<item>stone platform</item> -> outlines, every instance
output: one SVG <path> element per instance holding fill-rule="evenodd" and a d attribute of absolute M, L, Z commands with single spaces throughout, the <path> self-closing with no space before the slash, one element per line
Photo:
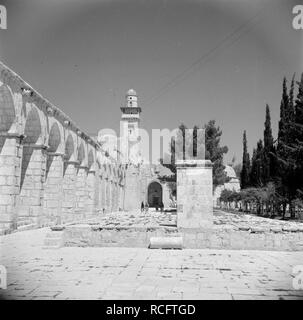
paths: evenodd
<path fill-rule="evenodd" d="M 173 237 L 182 236 L 183 240 L 184 248 L 201 249 L 238 249 L 271 250 L 303 251 L 303 222 L 276 220 L 238 213 L 229 213 L 218 210 L 214 212 L 214 224 L 212 228 L 206 229 L 187 229 L 177 228 L 177 217 L 175 213 L 164 213 L 153 211 L 143 214 L 139 212 L 119 212 L 112 214 L 104 215 L 89 221 L 65 226 L 63 234 L 63 246 L 100 247 L 148 247 L 150 242 L 150 237 Z"/>
<path fill-rule="evenodd" d="M 151 250 L 144 248 L 127 248 L 91 247 L 87 248 L 71 247 L 65 247 L 58 250 L 46 250 L 42 248 L 44 240 L 49 228 L 38 229 L 14 233 L 0 237 L 1 264 L 7 268 L 7 290 L 0 289 L 0 299 L 55 299 L 59 300 L 70 299 L 178 299 L 207 299 L 216 300 L 220 299 L 239 300 L 247 299 L 256 300 L 274 299 L 279 300 L 303 300 L 303 291 L 295 289 L 293 285 L 295 277 L 294 266 L 302 265 L 303 257 L 303 252 L 295 252 L 244 250 L 217 250 L 213 249 L 183 250 Z"/>

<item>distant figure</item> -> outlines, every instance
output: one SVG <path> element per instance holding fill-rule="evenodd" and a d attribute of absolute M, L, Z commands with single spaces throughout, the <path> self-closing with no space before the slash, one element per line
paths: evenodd
<path fill-rule="evenodd" d="M 161 213 L 163 213 L 164 207 L 164 205 L 162 201 L 160 205 Z"/>
<path fill-rule="evenodd" d="M 142 200 L 141 205 L 141 214 L 144 210 L 144 202 Z"/>
<path fill-rule="evenodd" d="M 146 202 L 145 205 L 145 213 L 148 213 L 149 207 L 148 202 Z"/>

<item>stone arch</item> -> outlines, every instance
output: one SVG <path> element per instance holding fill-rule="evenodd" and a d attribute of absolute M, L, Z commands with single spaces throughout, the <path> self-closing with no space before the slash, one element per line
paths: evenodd
<path fill-rule="evenodd" d="M 33 144 L 37 143 L 39 138 L 41 137 L 42 131 L 41 122 L 38 110 L 34 107 L 32 107 L 27 116 L 24 129 L 24 136 L 25 134 L 24 143 L 27 144 Z"/>
<path fill-rule="evenodd" d="M 48 143 L 48 152 L 53 153 L 59 152 L 58 151 L 58 150 L 62 142 L 61 133 L 57 122 L 54 122 L 52 126 L 49 134 Z M 48 157 L 46 167 L 46 177 L 48 176 L 49 170 L 51 166 L 53 159 L 53 157 Z"/>
<path fill-rule="evenodd" d="M 6 85 L 1 85 L 0 88 L 0 132 L 8 132 L 14 122 L 16 114 L 15 113 L 15 109 L 14 104 L 13 97 L 9 89 Z"/>
<path fill-rule="evenodd" d="M 41 136 L 42 132 L 40 117 L 38 112 L 36 108 L 32 107 L 26 119 L 24 130 L 25 137 L 23 143 L 24 144 L 23 148 L 23 152 L 21 168 L 21 172 L 20 189 L 22 189 L 27 170 L 33 154 L 34 148 L 38 141 Z"/>
<path fill-rule="evenodd" d="M 77 159 L 79 161 L 79 165 L 82 165 L 85 159 L 85 151 L 84 147 L 83 142 L 81 142 L 78 148 L 78 152 Z"/>
<path fill-rule="evenodd" d="M 93 150 L 91 149 L 88 154 L 88 170 L 89 170 L 94 166 L 95 162 L 95 158 Z"/>
<path fill-rule="evenodd" d="M 64 149 L 64 161 L 63 176 L 65 175 L 69 160 L 70 161 L 75 161 L 75 145 L 74 140 L 71 134 L 69 133 L 66 139 Z"/>
<path fill-rule="evenodd" d="M 49 136 L 49 140 L 48 142 L 49 146 L 48 151 L 51 152 L 57 152 L 59 147 L 60 146 L 62 141 L 61 136 L 60 130 L 57 122 L 54 122 L 51 128 Z"/>
<path fill-rule="evenodd" d="M 149 182 L 149 184 L 147 190 L 147 200 L 149 207 L 160 207 L 163 202 L 163 190 L 162 186 L 160 182 L 156 180 Z"/>
<path fill-rule="evenodd" d="M 75 145 L 74 140 L 71 134 L 68 134 L 68 136 L 65 143 L 65 158 L 67 161 L 72 160 L 72 159 L 74 155 L 75 149 Z"/>
<path fill-rule="evenodd" d="M 13 97 L 8 87 L 4 85 L 1 85 L 0 88 L 0 133 L 8 133 L 15 120 L 16 115 L 15 112 L 15 108 L 14 104 Z M 0 136 L 0 155 L 6 140 L 6 136 Z"/>

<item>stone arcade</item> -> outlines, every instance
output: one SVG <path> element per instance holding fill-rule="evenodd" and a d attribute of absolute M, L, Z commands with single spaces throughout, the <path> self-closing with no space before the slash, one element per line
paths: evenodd
<path fill-rule="evenodd" d="M 173 175 L 168 169 L 160 165 L 143 165 L 138 160 L 141 152 L 129 144 L 126 151 L 127 162 L 121 160 L 121 152 L 108 152 L 102 145 L 102 135 L 95 138 L 91 137 L 84 132 L 66 115 L 58 108 L 45 99 L 28 84 L 6 66 L 0 63 L 0 234 L 12 231 L 74 222 L 94 217 L 105 212 L 110 212 L 139 210 L 141 203 L 148 203 L 150 207 L 171 206 L 175 199 L 167 183 L 160 177 Z M 204 166 L 198 166 L 199 175 L 188 184 L 189 171 L 194 170 L 183 165 L 178 171 L 178 185 L 180 196 L 180 209 L 182 205 L 187 219 L 195 218 L 188 224 L 192 227 L 200 218 L 210 226 L 212 219 L 211 199 L 212 195 L 211 169 Z M 138 105 L 137 93 L 132 89 L 127 92 L 125 106 L 121 107 L 122 115 L 121 121 L 126 125 L 130 143 L 137 140 L 141 109 Z M 197 211 L 207 209 L 204 217 L 197 215 Z M 181 214 L 180 222 L 184 228 L 188 227 Z M 190 208 L 184 203 L 192 200 L 194 204 Z M 203 194 L 197 192 L 203 187 Z M 193 199 L 188 198 L 191 192 Z"/>

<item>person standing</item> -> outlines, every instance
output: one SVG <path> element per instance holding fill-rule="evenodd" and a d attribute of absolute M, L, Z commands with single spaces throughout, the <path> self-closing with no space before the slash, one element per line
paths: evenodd
<path fill-rule="evenodd" d="M 141 205 L 141 214 L 144 210 L 144 202 L 142 200 Z"/>
<path fill-rule="evenodd" d="M 148 202 L 146 202 L 145 205 L 145 213 L 148 213 L 149 207 Z"/>

